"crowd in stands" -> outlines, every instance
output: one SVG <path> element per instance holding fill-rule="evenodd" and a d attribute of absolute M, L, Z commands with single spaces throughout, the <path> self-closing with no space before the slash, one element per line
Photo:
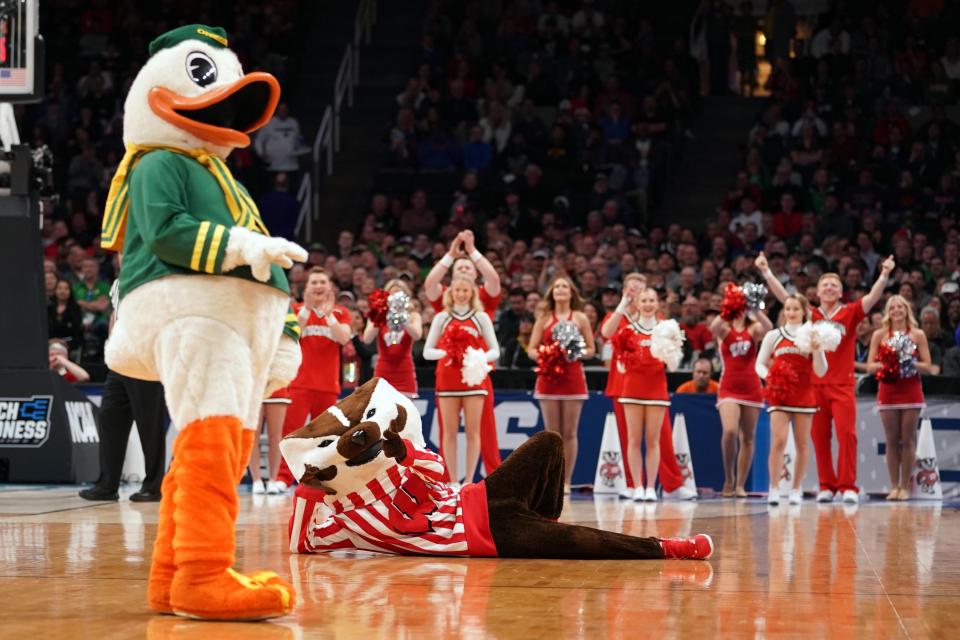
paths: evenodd
<path fill-rule="evenodd" d="M 960 193 L 960 40 L 948 27 L 957 23 L 956 5 L 909 1 L 902 12 L 883 3 L 834 6 L 805 33 L 790 2 L 773 2 L 765 17 L 717 9 L 709 22 L 711 49 L 711 90 L 755 93 L 756 122 L 744 136 L 741 167 L 718 167 L 733 183 L 695 228 L 670 223 L 667 190 L 675 166 L 696 150 L 692 138 L 698 111 L 710 105 L 701 98 L 700 68 L 683 37 L 665 36 L 643 13 L 643 4 L 598 1 L 436 1 L 425 18 L 412 77 L 397 92 L 394 117 L 384 132 L 384 173 L 403 174 L 412 191 L 377 191 L 356 230 L 342 230 L 334 246 L 310 245 L 310 264 L 327 268 L 339 290 L 339 302 L 356 312 L 355 327 L 360 334 L 368 294 L 394 277 L 406 278 L 416 290 L 459 231 L 474 229 L 478 245 L 500 274 L 504 295 L 497 321 L 503 367 L 532 367 L 524 349 L 546 284 L 561 272 L 571 276 L 588 302 L 585 312 L 595 326 L 619 302 L 622 275 L 641 270 L 661 296 L 663 313 L 678 320 L 687 334 L 685 366 L 714 355 L 713 337 L 706 328 L 727 282 L 761 281 L 752 260 L 762 249 L 783 284 L 815 301 L 817 277 L 828 270 L 842 275 L 847 301 L 862 296 L 874 280 L 883 256 L 894 254 L 897 264 L 889 291 L 908 298 L 928 338 L 934 361 L 944 375 L 960 375 L 960 266 L 957 216 Z M 22 131 L 58 149 L 62 197 L 45 223 L 52 316 L 62 337 L 94 339 L 104 331 L 103 284 L 111 279 L 111 262 L 94 248 L 105 186 L 120 155 L 119 118 L 124 88 L 143 59 L 148 37 L 168 27 L 147 6 L 126 2 L 136 19 L 124 17 L 124 30 L 109 27 L 118 18 L 89 20 L 78 12 L 76 24 L 86 25 L 79 54 L 57 56 L 49 102 L 20 112 Z M 260 193 L 268 226 L 293 206 L 283 165 L 259 161 L 256 149 L 232 156 L 231 166 Z M 250 47 L 284 51 L 284 45 L 249 28 L 258 19 L 283 33 L 295 3 L 239 3 L 231 31 L 244 32 Z M 742 50 L 757 30 L 766 30 L 771 73 L 761 88 L 739 78 L 756 72 L 757 59 Z M 357 340 L 345 347 L 347 359 L 368 370 L 371 353 Z M 879 314 L 864 321 L 862 362 Z M 305 268 L 297 265 L 290 274 L 295 293 L 303 288 Z M 716 78 L 717 54 L 731 71 Z M 434 313 L 420 293 L 425 325 Z M 76 2 L 49 2 L 69 10 Z M 192 10 L 189 21 L 206 19 Z"/>

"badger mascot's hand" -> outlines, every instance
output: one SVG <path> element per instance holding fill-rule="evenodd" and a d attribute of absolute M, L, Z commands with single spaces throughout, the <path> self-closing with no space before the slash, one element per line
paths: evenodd
<path fill-rule="evenodd" d="M 227 271 L 242 265 L 250 265 L 253 276 L 263 282 L 269 281 L 271 274 L 271 265 L 275 264 L 284 269 L 292 268 L 294 261 L 305 262 L 309 256 L 306 250 L 294 243 L 282 238 L 268 237 L 240 226 L 236 226 L 230 229 L 229 239 L 223 264 L 223 271 Z"/>
<path fill-rule="evenodd" d="M 270 367 L 266 389 L 263 397 L 268 397 L 276 391 L 285 387 L 296 377 L 302 360 L 302 353 L 299 344 L 287 335 L 283 335 Z"/>
<path fill-rule="evenodd" d="M 393 458 L 398 462 L 403 461 L 407 455 L 407 449 L 402 437 L 395 431 L 391 428 L 384 432 L 384 441 L 382 447 L 382 451 L 386 457 Z"/>

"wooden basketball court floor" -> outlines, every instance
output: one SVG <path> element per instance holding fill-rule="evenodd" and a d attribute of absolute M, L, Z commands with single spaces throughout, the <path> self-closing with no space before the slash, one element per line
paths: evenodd
<path fill-rule="evenodd" d="M 158 505 L 129 503 L 88 503 L 76 497 L 76 487 L 0 487 L 0 638 L 123 638 L 230 639 L 453 638 L 542 639 L 579 638 L 749 638 L 790 636 L 800 638 L 949 638 L 960 632 L 960 503 L 889 503 L 872 501 L 853 506 L 805 504 L 770 508 L 759 499 L 737 501 L 713 499 L 692 503 L 635 504 L 587 494 L 572 496 L 562 519 L 638 535 L 676 536 L 705 531 L 713 536 L 717 549 L 711 561 L 640 561 L 630 562 L 471 559 L 378 556 L 369 554 L 296 556 L 286 552 L 285 535 L 290 497 L 241 495 L 237 567 L 244 570 L 270 568 L 292 580 L 299 594 L 295 613 L 269 623 L 206 623 L 150 614 L 144 603 Z"/>

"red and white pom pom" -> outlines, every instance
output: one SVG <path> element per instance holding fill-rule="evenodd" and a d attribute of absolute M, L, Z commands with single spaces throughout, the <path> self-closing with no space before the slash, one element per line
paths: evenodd
<path fill-rule="evenodd" d="M 568 364 L 565 351 L 559 342 L 552 341 L 548 343 L 542 343 L 538 348 L 538 356 L 537 365 L 535 372 L 549 382 L 557 382 L 562 379 L 566 371 Z"/>
<path fill-rule="evenodd" d="M 683 357 L 683 344 L 685 337 L 683 332 L 675 320 L 670 319 L 659 322 L 652 332 L 650 350 L 651 355 L 665 363 L 668 369 L 672 371 L 678 367 Z"/>
<path fill-rule="evenodd" d="M 817 345 L 819 350 L 826 352 L 835 351 L 839 344 L 842 336 L 835 323 L 828 321 L 818 321 L 814 323 L 806 322 L 799 328 L 795 341 L 796 346 L 802 353 L 809 354 L 814 351 L 813 344 Z"/>
<path fill-rule="evenodd" d="M 456 366 L 462 365 L 464 354 L 473 337 L 469 330 L 462 325 L 455 325 L 446 329 L 438 342 L 438 347 L 444 351 L 452 364 Z"/>
<path fill-rule="evenodd" d="M 763 395 L 771 406 L 782 406 L 786 405 L 791 394 L 799 381 L 799 377 L 797 373 L 785 360 L 775 359 L 765 379 L 765 384 Z"/>
<path fill-rule="evenodd" d="M 372 324 L 379 328 L 383 328 L 386 323 L 386 318 L 388 311 L 388 294 L 382 289 L 376 289 L 369 294 L 368 299 L 369 310 L 366 316 Z"/>
<path fill-rule="evenodd" d="M 877 363 L 882 367 L 876 372 L 875 376 L 878 382 L 891 383 L 897 382 L 901 377 L 899 356 L 895 349 L 889 345 L 886 341 L 881 341 L 877 349 L 876 358 Z"/>
<path fill-rule="evenodd" d="M 611 341 L 611 345 L 618 361 L 627 369 L 631 369 L 635 367 L 638 361 L 640 348 L 638 334 L 633 330 L 628 327 L 622 327 L 613 337 Z"/>
<path fill-rule="evenodd" d="M 732 282 L 727 284 L 724 292 L 724 296 L 720 311 L 720 315 L 722 319 L 729 322 L 746 311 L 747 305 L 747 299 L 742 288 Z"/>
<path fill-rule="evenodd" d="M 461 370 L 462 376 L 462 381 L 469 386 L 478 386 L 483 382 L 489 372 L 492 368 L 486 359 L 486 354 L 483 350 L 472 347 L 468 347 L 465 351 L 463 357 L 463 362 Z"/>
<path fill-rule="evenodd" d="M 828 352 L 832 352 L 836 350 L 841 342 L 842 336 L 839 326 L 835 323 L 830 321 L 821 320 L 814 323 L 813 325 L 817 338 L 817 342 L 821 350 Z"/>

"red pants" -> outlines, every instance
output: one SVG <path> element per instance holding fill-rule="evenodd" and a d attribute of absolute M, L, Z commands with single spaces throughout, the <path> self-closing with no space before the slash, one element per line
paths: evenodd
<path fill-rule="evenodd" d="M 288 388 L 287 392 L 291 402 L 287 409 L 282 430 L 283 437 L 299 429 L 305 425 L 308 417 L 315 418 L 328 408 L 337 402 L 338 394 L 331 392 L 317 391 L 304 388 Z M 281 464 L 276 479 L 292 485 L 296 479 L 292 475 L 285 460 L 281 459 Z"/>
<path fill-rule="evenodd" d="M 856 484 L 857 462 L 856 405 L 853 385 L 838 386 L 828 385 L 814 385 L 818 411 L 813 415 L 811 435 L 817 462 L 818 478 L 821 490 L 829 490 L 834 492 L 850 490 L 859 492 Z M 835 473 L 832 455 L 832 437 L 831 420 L 835 426 L 839 445 L 837 466 Z"/>
<path fill-rule="evenodd" d="M 494 393 L 491 379 L 488 375 L 484 383 L 484 388 L 488 392 L 484 398 L 484 404 L 481 419 L 481 458 L 485 471 L 485 475 L 489 476 L 501 463 L 498 441 L 496 419 L 494 411 Z M 442 450 L 443 430 L 442 416 L 439 410 L 439 402 L 435 399 L 436 413 L 439 430 L 439 444 L 438 448 L 440 455 L 444 455 Z M 445 467 L 444 474 L 444 482 L 450 482 L 449 474 Z M 470 483 L 474 479 L 465 479 L 465 483 Z"/>
<path fill-rule="evenodd" d="M 677 462 L 672 442 L 672 431 L 669 410 L 665 410 L 660 437 L 660 460 L 658 472 L 660 483 L 665 492 L 674 491 L 685 482 Z M 635 486 L 627 458 L 625 454 L 628 440 L 628 436 L 623 405 L 618 402 L 616 398 L 612 398 L 621 446 L 627 486 L 631 488 Z"/>

